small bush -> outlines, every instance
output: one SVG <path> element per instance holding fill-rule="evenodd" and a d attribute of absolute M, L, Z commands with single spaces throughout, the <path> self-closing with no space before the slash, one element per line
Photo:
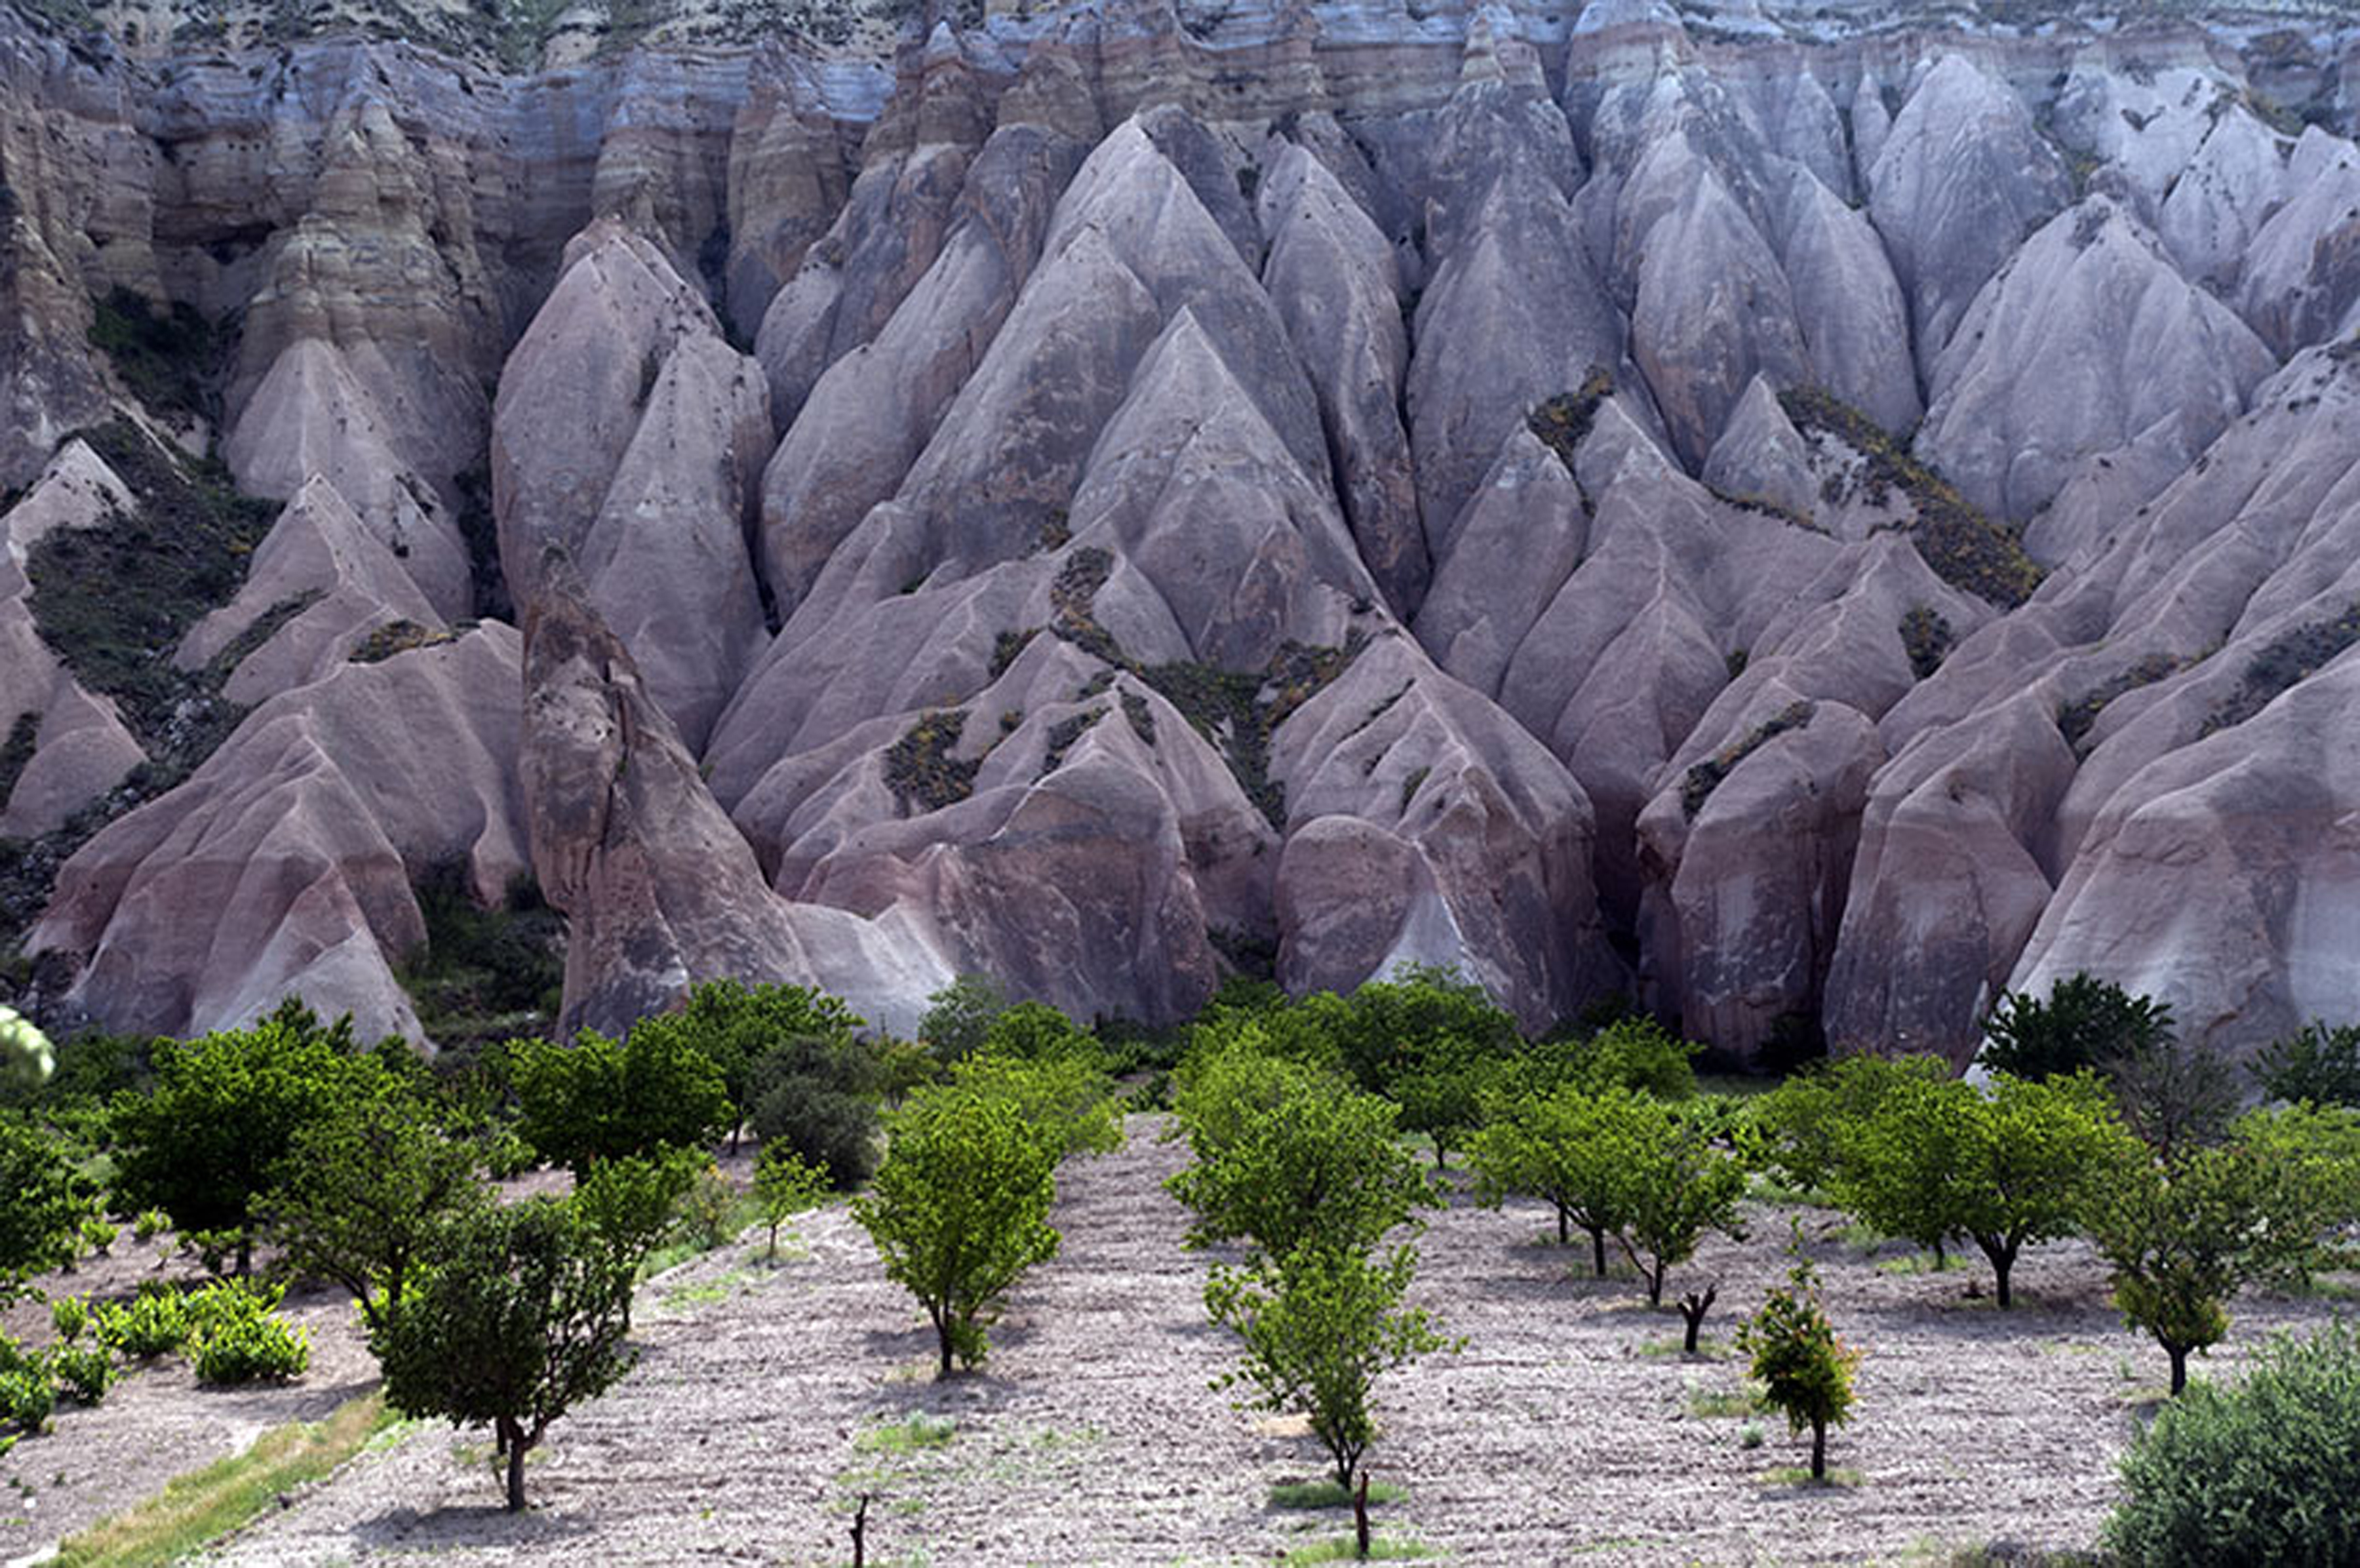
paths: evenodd
<path fill-rule="evenodd" d="M 101 1304 L 93 1311 L 100 1341 L 126 1356 L 145 1357 L 178 1352 L 188 1340 L 191 1326 L 185 1298 L 167 1286 L 143 1290 L 128 1303 Z"/>
<path fill-rule="evenodd" d="M 2152 1568 L 2199 1568 L 2255 1563 L 2343 1563 L 2360 1561 L 2360 1514 L 2347 1504 L 2360 1490 L 2360 1334 L 2340 1323 L 2308 1341 L 2280 1340 L 2265 1352 L 2243 1384 L 2226 1390 L 2198 1382 L 2135 1438 L 2120 1462 L 2125 1499 L 2108 1525 L 2107 1543 L 2124 1561 Z"/>
<path fill-rule="evenodd" d="M 284 1287 L 258 1289 L 239 1281 L 219 1281 L 188 1300 L 189 1331 L 187 1347 L 200 1382 L 234 1385 L 269 1378 L 283 1379 L 300 1376 L 309 1365 L 309 1334 L 277 1316 L 275 1310 L 284 1297 Z"/>
<path fill-rule="evenodd" d="M 2254 1063 L 2254 1075 L 2267 1096 L 2289 1104 L 2306 1102 L 2318 1105 L 2360 1106 L 2360 1025 L 2332 1026 L 2316 1020 L 2263 1049 Z"/>
<path fill-rule="evenodd" d="M 37 1359 L 9 1356 L 16 1349 L 12 1343 L 0 1342 L 0 1427 L 38 1432 L 48 1421 L 55 1406 L 55 1388 L 46 1367 Z"/>
<path fill-rule="evenodd" d="M 120 1377 L 120 1369 L 111 1351 L 103 1343 L 87 1345 L 61 1345 L 51 1349 L 47 1361 L 56 1388 L 85 1406 L 97 1406 Z"/>

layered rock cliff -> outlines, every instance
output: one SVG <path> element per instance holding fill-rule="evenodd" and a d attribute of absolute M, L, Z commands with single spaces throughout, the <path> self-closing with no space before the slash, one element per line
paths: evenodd
<path fill-rule="evenodd" d="M 49 7 L 0 31 L 0 362 L 9 400 L 0 611 L 0 887 L 47 1005 L 162 1032 L 235 1022 L 293 990 L 382 1029 L 419 1030 L 396 975 L 426 935 L 412 887 L 453 870 L 486 903 L 528 871 L 571 923 L 564 1021 L 615 1027 L 714 973 L 819 981 L 901 1026 L 949 975 L 977 970 L 1080 1015 L 1183 1018 L 1232 971 L 1343 988 L 1404 960 L 1459 964 L 1536 1027 L 1621 991 L 1739 1057 L 1831 1040 L 1970 1053 L 1994 996 L 2084 967 L 2169 999 L 2192 1035 L 2236 1051 L 2311 1016 L 2360 1017 L 2360 858 L 2347 689 L 2360 693 L 2360 19 L 2338 4 L 2143 7 L 1599 0 L 1576 7 L 1114 2 L 1087 8 L 565 10 L 554 21 L 368 5 L 308 20 Z M 196 587 L 137 617 L 116 604 L 169 539 Z"/>

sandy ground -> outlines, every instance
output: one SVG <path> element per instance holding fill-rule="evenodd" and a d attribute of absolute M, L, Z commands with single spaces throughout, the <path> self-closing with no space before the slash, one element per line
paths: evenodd
<path fill-rule="evenodd" d="M 849 1562 L 853 1500 L 869 1492 L 869 1564 L 1264 1563 L 1347 1521 L 1267 1507 L 1270 1485 L 1319 1474 L 1317 1445 L 1230 1405 L 1211 1385 L 1233 1353 L 1201 1312 L 1204 1258 L 1179 1247 L 1185 1215 L 1159 1186 L 1184 1157 L 1138 1117 L 1124 1152 L 1068 1166 L 1058 1211 L 1064 1252 L 1019 1287 L 982 1374 L 933 1383 L 931 1334 L 841 1206 L 803 1218 L 798 1256 L 766 1265 L 759 1234 L 651 1282 L 638 1309 L 641 1365 L 617 1390 L 559 1423 L 528 1475 L 535 1507 L 519 1519 L 502 1514 L 484 1434 L 425 1426 L 292 1500 L 222 1550 L 223 1562 L 248 1565 L 394 1561 L 421 1553 L 468 1564 Z M 1989 1303 L 1986 1271 L 1898 1272 L 1899 1247 L 1868 1258 L 1845 1243 L 1840 1216 L 1805 1212 L 1839 1331 L 1864 1350 L 1858 1415 L 1831 1448 L 1853 1484 L 1808 1489 L 1774 1475 L 1808 1456 L 1774 1417 L 1749 1449 L 1743 1419 L 1694 1414 L 1695 1396 L 1741 1388 L 1733 1360 L 1677 1356 L 1678 1317 L 1650 1312 L 1633 1279 L 1572 1277 L 1587 1252 L 1557 1249 L 1537 1204 L 1491 1212 L 1462 1205 L 1433 1218 L 1417 1292 L 1468 1345 L 1383 1380 L 1374 1474 L 1409 1495 L 1380 1510 L 1380 1529 L 1482 1564 L 1941 1563 L 1951 1549 L 1996 1541 L 2086 1546 L 2112 1503 L 2112 1458 L 2165 1376 L 2161 1354 L 2118 1326 L 2090 1252 L 2075 1243 L 2034 1250 L 2018 1268 L 2018 1307 L 2003 1315 Z M 154 1375 L 118 1407 L 68 1416 L 9 1460 L 26 1475 L 104 1465 L 107 1449 L 174 1420 L 256 1421 L 268 1399 L 331 1405 L 355 1383 L 349 1369 L 259 1397 L 199 1392 Z M 1717 1241 L 1670 1286 L 1719 1280 L 1714 1338 L 1785 1272 L 1786 1212 L 1760 1209 L 1747 1242 Z M 2225 1373 L 2270 1330 L 2323 1321 L 2333 1303 L 2245 1299 L 2230 1342 L 2199 1374 Z M 920 1410 L 956 1420 L 947 1444 L 899 1452 L 874 1434 Z"/>

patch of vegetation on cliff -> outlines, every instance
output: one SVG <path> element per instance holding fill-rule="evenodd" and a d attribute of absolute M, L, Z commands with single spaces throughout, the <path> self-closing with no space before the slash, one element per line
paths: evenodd
<path fill-rule="evenodd" d="M 1723 504 L 1742 511 L 1772 518 L 1786 525 L 1825 536 L 1830 531 L 1808 515 L 1765 496 L 1734 493 L 1714 486 L 1708 486 L 1710 493 Z"/>
<path fill-rule="evenodd" d="M 402 652 L 454 642 L 457 638 L 453 633 L 434 628 L 403 618 L 388 623 L 375 629 L 355 647 L 347 657 L 347 663 L 370 664 L 381 662 Z"/>
<path fill-rule="evenodd" d="M 1071 715 L 1053 724 L 1048 732 L 1046 751 L 1037 778 L 1045 778 L 1061 767 L 1068 751 L 1088 730 L 1105 717 L 1108 710 L 1102 706 L 1095 706 Z"/>
<path fill-rule="evenodd" d="M 2015 608 L 2028 599 L 2044 576 L 2042 570 L 2024 552 L 2016 533 L 1974 508 L 1949 484 L 1868 417 L 1819 387 L 1797 387 L 1779 394 L 1781 407 L 1798 432 L 1826 434 L 1852 448 L 1863 459 L 1864 496 L 1872 506 L 1883 505 L 1894 491 L 1906 497 L 1917 516 L 1907 530 L 1922 559 L 1945 582 L 2005 608 Z"/>
<path fill-rule="evenodd" d="M 1355 629 L 1338 647 L 1318 648 L 1288 641 L 1262 670 L 1230 670 L 1189 660 L 1146 666 L 1133 660 L 1095 616 L 1095 598 L 1111 576 L 1113 557 L 1101 548 L 1087 547 L 1072 552 L 1051 587 L 1051 597 L 1057 613 L 1051 633 L 1141 681 L 1164 698 L 1220 752 L 1241 788 L 1273 827 L 1284 828 L 1285 818 L 1284 786 L 1268 777 L 1269 748 L 1273 732 L 1306 702 L 1346 670 L 1368 644 L 1368 634 Z M 1080 694 L 1086 698 L 1106 689 L 1095 682 Z"/>
<path fill-rule="evenodd" d="M 37 840 L 0 840 L 0 949 L 13 945 L 45 906 L 63 862 L 107 823 L 184 780 L 234 730 L 247 711 L 220 695 L 237 665 L 319 596 L 306 593 L 276 604 L 202 669 L 185 672 L 171 662 L 181 640 L 200 617 L 235 595 L 250 556 L 276 516 L 276 506 L 237 495 L 224 470 L 169 453 L 126 419 L 81 433 L 137 497 L 137 510 L 89 529 L 56 528 L 33 548 L 26 564 L 36 628 L 84 687 L 109 697 L 149 759 L 58 830 Z"/>
<path fill-rule="evenodd" d="M 2165 680 L 2191 662 L 2169 653 L 2147 656 L 2075 699 L 2060 705 L 2055 717 L 2060 732 L 2079 758 L 2087 755 L 2087 737 L 2100 713 L 2114 701 L 2128 692 Z"/>
<path fill-rule="evenodd" d="M 548 907 L 530 876 L 517 877 L 497 907 L 483 908 L 469 895 L 465 863 L 454 862 L 429 868 L 412 888 L 428 931 L 425 942 L 404 956 L 395 971 L 429 1037 L 444 1050 L 485 1047 L 510 1038 L 543 1035 L 552 1028 L 562 1003 L 566 924 L 563 916 Z"/>
<path fill-rule="evenodd" d="M 1039 631 L 1039 627 L 1029 627 L 1019 631 L 1003 631 L 998 635 L 989 667 L 989 677 L 995 681 L 1008 670 Z"/>
<path fill-rule="evenodd" d="M 2275 699 L 2332 661 L 2360 639 L 2360 602 L 2354 602 L 2338 614 L 2290 629 L 2272 640 L 2250 659 L 2237 689 L 2211 711 L 2199 732 L 2206 735 L 2239 724 L 2258 714 Z"/>
<path fill-rule="evenodd" d="M 224 350 L 211 322 L 186 303 L 176 302 L 161 312 L 144 296 L 120 285 L 95 300 L 86 341 L 107 355 L 118 376 L 150 414 L 215 419 L 218 412 L 218 383 Z"/>
<path fill-rule="evenodd" d="M 1930 678 L 1937 671 L 1955 644 L 1954 631 L 1946 617 L 1930 606 L 1919 604 L 1906 611 L 1896 629 L 1916 677 L 1920 681 Z"/>
<path fill-rule="evenodd" d="M 1527 418 L 1528 430 L 1557 456 L 1569 474 L 1574 474 L 1577 451 L 1593 426 L 1598 409 L 1615 389 L 1612 376 L 1605 367 L 1591 365 L 1579 389 L 1556 396 L 1537 406 Z"/>
<path fill-rule="evenodd" d="M 961 759 L 953 755 L 963 732 L 967 714 L 966 708 L 926 710 L 888 751 L 885 759 L 885 780 L 906 814 L 913 805 L 922 812 L 940 810 L 969 797 L 981 759 Z"/>
<path fill-rule="evenodd" d="M 0 809 L 4 809 L 34 753 L 39 724 L 38 714 L 27 713 L 19 715 L 11 727 L 5 743 L 0 743 Z"/>
<path fill-rule="evenodd" d="M 1804 700 L 1786 706 L 1730 746 L 1688 768 L 1683 779 L 1681 800 L 1684 815 L 1693 821 L 1712 792 L 1743 760 L 1777 735 L 1806 727 L 1815 713 L 1815 704 Z"/>
<path fill-rule="evenodd" d="M 115 699 L 132 730 L 152 757 L 187 750 L 191 725 L 202 724 L 220 682 L 174 670 L 171 658 L 195 621 L 235 595 L 251 554 L 272 525 L 278 507 L 237 494 L 224 469 L 171 455 L 127 419 L 118 419 L 82 436 L 134 494 L 138 506 L 92 529 L 53 529 L 35 547 L 27 563 L 35 622 L 41 637 L 85 686 Z"/>

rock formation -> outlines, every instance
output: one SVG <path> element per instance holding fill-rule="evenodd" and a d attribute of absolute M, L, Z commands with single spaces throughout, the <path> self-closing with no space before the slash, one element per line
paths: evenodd
<path fill-rule="evenodd" d="M 368 0 L 320 34 L 239 4 L 162 34 L 0 25 L 0 894 L 67 1005 L 119 1028 L 189 1030 L 252 1016 L 291 989 L 377 1029 L 417 1030 L 397 974 L 424 932 L 411 885 L 456 864 L 487 901 L 528 868 L 571 925 L 563 1025 L 617 1029 L 715 974 L 822 983 L 897 1029 L 952 975 L 978 970 L 1082 1017 L 1181 1019 L 1232 973 L 1343 989 L 1404 962 L 1456 964 L 1537 1028 L 1623 992 L 1739 1060 L 1812 1043 L 1972 1054 L 1996 996 L 2083 968 L 2167 997 L 2193 1038 L 2241 1051 L 2311 1016 L 2354 1016 L 2346 750 L 2360 608 L 2360 179 L 2348 71 L 2360 28 L 2324 0 L 2270 35 L 2202 10 L 2129 23 L 2086 7 L 1590 4 L 1576 7 L 929 7 L 901 29 L 845 5 L 577 6 L 545 23 Z M 144 528 L 202 542 L 202 591 L 151 626 L 82 614 L 105 584 L 38 585 Z M 226 468 L 162 457 L 177 502 L 99 454 L 115 420 Z"/>

